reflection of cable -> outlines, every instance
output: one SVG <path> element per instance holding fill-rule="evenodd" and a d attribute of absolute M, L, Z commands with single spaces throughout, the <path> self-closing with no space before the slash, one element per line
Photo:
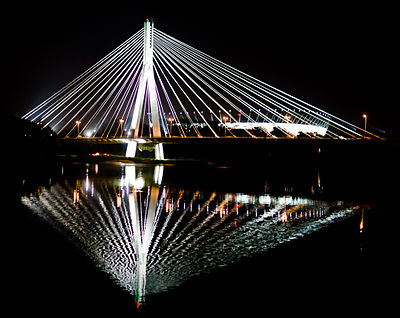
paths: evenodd
<path fill-rule="evenodd" d="M 65 184 L 58 183 L 38 196 L 24 196 L 21 201 L 32 210 L 57 228 L 67 233 L 102 269 L 108 273 L 124 288 L 133 294 L 137 295 L 140 302 L 147 293 L 158 292 L 179 284 L 193 276 L 212 271 L 219 266 L 230 264 L 245 257 L 250 257 L 263 252 L 281 243 L 301 237 L 353 214 L 354 208 L 325 202 L 292 197 L 253 197 L 249 195 L 224 194 L 192 192 L 183 190 L 172 191 L 162 186 L 144 186 L 140 191 L 133 191 L 131 186 L 127 185 L 129 195 L 125 194 L 127 189 L 116 188 L 105 183 L 96 184 L 93 194 L 84 190 L 84 182 L 78 182 L 78 189 L 65 182 Z M 79 203 L 74 202 L 75 189 L 80 192 Z M 173 202 L 172 208 L 167 212 L 165 206 L 166 201 Z M 220 215 L 221 207 L 225 213 Z"/>

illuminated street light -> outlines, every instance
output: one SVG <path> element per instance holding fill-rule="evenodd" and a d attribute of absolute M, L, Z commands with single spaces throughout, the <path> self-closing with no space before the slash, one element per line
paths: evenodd
<path fill-rule="evenodd" d="M 366 137 L 367 123 L 367 116 L 368 118 L 367 114 L 363 114 L 364 122 L 364 137 Z"/>
<path fill-rule="evenodd" d="M 120 137 L 122 137 L 123 133 L 123 126 L 122 128 L 124 121 L 125 120 L 121 119 L 119 121 L 120 125 L 121 133 Z"/>
<path fill-rule="evenodd" d="M 222 118 L 224 122 L 225 132 L 225 138 L 226 136 L 226 123 L 229 118 L 227 116 L 223 116 L 223 118 Z"/>
<path fill-rule="evenodd" d="M 170 137 L 172 137 L 172 124 L 174 120 L 174 118 L 170 117 L 169 116 L 168 120 L 170 124 Z"/>
<path fill-rule="evenodd" d="M 81 123 L 82 122 L 78 120 L 76 121 L 77 129 L 77 137 L 79 137 L 79 126 Z"/>

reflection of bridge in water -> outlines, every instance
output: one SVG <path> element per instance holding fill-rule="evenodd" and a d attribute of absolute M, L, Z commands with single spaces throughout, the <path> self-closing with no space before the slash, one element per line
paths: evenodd
<path fill-rule="evenodd" d="M 212 137 L 216 138 L 233 137 L 292 137 L 299 136 L 317 138 L 362 138 L 377 137 L 367 130 L 365 116 L 365 128 L 360 128 L 336 116 L 265 83 L 194 48 L 154 28 L 153 23 L 147 20 L 143 28 L 98 62 L 63 88 L 26 114 L 23 118 L 41 122 L 44 127 L 50 127 L 61 136 L 70 137 L 101 137 L 106 138 L 129 137 L 126 156 L 135 157 L 137 148 L 137 138 L 148 137 L 156 138 L 178 136 L 183 138 L 190 137 Z M 155 145 L 155 159 L 164 159 L 162 143 Z"/>
<path fill-rule="evenodd" d="M 137 305 L 144 301 L 146 295 L 157 293 L 180 285 L 189 279 L 216 269 L 262 253 L 285 242 L 296 239 L 325 227 L 352 214 L 356 207 L 339 202 L 329 202 L 292 196 L 276 196 L 265 193 L 261 194 L 204 192 L 169 186 L 163 180 L 164 169 L 174 169 L 162 166 L 112 165 L 119 173 L 113 178 L 104 178 L 101 174 L 102 167 L 97 164 L 86 168 L 86 175 L 75 179 L 66 178 L 37 195 L 24 196 L 21 201 L 34 212 L 65 233 L 123 288 L 135 295 Z M 319 175 L 314 188 L 320 187 Z"/>

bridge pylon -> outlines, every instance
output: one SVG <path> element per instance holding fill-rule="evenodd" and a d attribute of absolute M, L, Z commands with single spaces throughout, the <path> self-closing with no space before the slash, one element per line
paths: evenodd
<path fill-rule="evenodd" d="M 158 105 L 156 89 L 156 84 L 154 74 L 153 59 L 154 37 L 153 33 L 155 24 L 147 19 L 144 23 L 144 48 L 142 70 L 137 94 L 133 110 L 130 128 L 133 133 L 133 138 L 139 138 L 143 123 L 141 120 L 143 117 L 143 113 L 145 106 L 147 96 L 151 118 L 151 124 L 150 124 L 152 136 L 149 137 L 157 138 L 162 137 L 161 132 L 161 122 L 160 105 Z M 137 144 L 134 142 L 128 142 L 126 153 L 126 156 L 131 157 L 136 157 Z M 156 145 L 155 149 L 155 159 L 164 159 L 163 150 L 163 146 L 161 143 Z"/>

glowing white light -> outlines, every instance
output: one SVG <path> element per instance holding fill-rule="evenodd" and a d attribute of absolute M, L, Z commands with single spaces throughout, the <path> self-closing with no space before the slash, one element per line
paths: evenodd
<path fill-rule="evenodd" d="M 126 186 L 124 187 L 129 188 L 130 185 L 133 185 L 136 179 L 136 169 L 134 165 L 127 165 L 124 167 L 125 173 L 123 180 L 121 177 L 121 187 Z"/>
<path fill-rule="evenodd" d="M 58 133 L 71 129 L 66 136 L 83 131 L 85 137 L 95 137 L 95 131 L 88 132 L 89 126 L 104 130 L 104 137 L 123 135 L 123 122 L 127 122 L 129 113 L 130 129 L 126 135 L 140 136 L 139 128 L 143 123 L 143 114 L 147 114 L 153 137 L 160 137 L 163 130 L 167 130 L 166 123 L 173 121 L 176 128 L 182 128 L 178 114 L 184 114 L 197 135 L 202 136 L 198 128 L 208 127 L 214 135 L 218 137 L 209 122 L 215 120 L 227 128 L 246 129 L 248 134 L 252 136 L 251 128 L 261 128 L 269 133 L 275 128 L 281 129 L 286 135 L 296 136 L 302 133 L 309 134 L 328 135 L 335 138 L 375 136 L 370 132 L 355 126 L 310 104 L 257 79 L 182 42 L 154 28 L 153 22 L 146 21 L 144 27 L 89 69 L 22 117 L 26 119 L 43 121 L 44 127 L 51 126 Z M 193 110 L 187 110 L 178 95 L 182 95 L 193 106 Z M 116 92 L 115 100 L 110 103 L 105 103 Z M 182 137 L 186 136 L 183 129 L 178 129 Z M 189 96 L 195 96 L 198 102 L 192 101 Z M 362 116 L 367 122 L 367 113 Z M 101 98 L 108 96 L 102 104 Z M 231 131 L 230 135 L 235 136 L 235 131 Z M 129 97 L 135 103 L 128 102 Z M 167 104 L 163 104 L 160 100 L 165 100 Z M 158 149 L 160 158 L 162 149 Z M 121 125 L 114 125 L 118 120 Z M 125 60 L 133 61 L 125 64 Z M 136 92 L 130 97 L 131 91 Z M 202 99 L 203 94 L 208 100 Z M 177 94 L 177 89 L 183 94 Z M 168 115 L 165 111 L 169 107 Z M 112 132 L 117 126 L 117 131 Z"/>
<path fill-rule="evenodd" d="M 145 139 L 137 138 L 135 139 L 134 139 L 137 143 L 142 144 L 146 143 L 146 140 Z"/>
<path fill-rule="evenodd" d="M 133 185 L 136 190 L 140 190 L 143 189 L 144 185 L 145 185 L 145 181 L 143 177 L 139 177 L 137 178 L 136 178 L 133 184 Z"/>
<path fill-rule="evenodd" d="M 88 173 L 87 175 L 86 173 L 85 182 L 85 191 L 87 192 L 89 189 L 90 184 L 89 179 Z"/>
<path fill-rule="evenodd" d="M 260 196 L 259 199 L 259 203 L 261 204 L 270 205 L 271 203 L 271 197 L 268 195 L 263 195 L 265 196 Z"/>
<path fill-rule="evenodd" d="M 317 134 L 323 136 L 325 136 L 328 128 L 316 125 L 299 124 L 289 123 L 276 123 L 254 122 L 237 122 L 235 123 L 226 123 L 227 128 L 234 129 L 250 129 L 261 128 L 265 130 L 270 133 L 275 129 L 273 128 L 278 128 L 284 130 L 290 134 L 296 136 L 300 133 L 311 134 Z"/>

